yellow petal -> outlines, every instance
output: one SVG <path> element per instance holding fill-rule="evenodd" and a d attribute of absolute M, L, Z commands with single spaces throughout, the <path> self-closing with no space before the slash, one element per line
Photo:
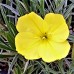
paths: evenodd
<path fill-rule="evenodd" d="M 51 46 L 48 42 L 44 42 L 46 43 L 42 43 L 39 48 L 40 50 L 39 49 L 39 54 L 43 61 L 44 60 L 46 62 L 52 62 L 58 59 L 56 57 L 54 53 L 55 52 L 56 54 L 56 52 Z"/>
<path fill-rule="evenodd" d="M 68 41 L 61 42 L 59 43 L 59 42 L 53 42 L 53 41 L 50 41 L 50 44 L 52 47 L 56 51 L 56 53 L 54 51 L 53 54 L 55 54 L 56 55 L 57 59 L 62 59 L 62 58 L 65 58 L 67 56 L 70 50 L 70 44 L 68 43 Z M 57 54 L 56 53 L 57 53 Z"/>
<path fill-rule="evenodd" d="M 25 15 L 19 18 L 17 23 L 16 27 L 19 32 L 23 32 L 28 31 L 32 32 L 36 34 L 42 33 L 44 31 L 44 27 L 46 29 L 45 27 L 46 27 L 46 24 L 45 22 L 40 16 L 33 12 L 30 13 Z M 44 26 L 44 25 L 45 25 L 45 26 Z"/>
<path fill-rule="evenodd" d="M 45 62 L 52 62 L 63 58 L 67 56 L 69 52 L 70 48 L 70 46 L 68 42 L 67 41 L 60 43 L 58 43 L 50 41 L 46 43 L 45 43 L 40 46 L 39 54 Z"/>
<path fill-rule="evenodd" d="M 60 14 L 58 14 L 50 13 L 46 15 L 44 19 L 47 23 L 49 26 L 49 28 L 48 33 L 50 37 L 50 33 L 52 37 L 52 40 L 59 42 L 63 42 L 64 41 L 68 38 L 69 34 L 69 30 L 65 20 L 63 16 Z"/>
<path fill-rule="evenodd" d="M 39 40 L 39 38 L 37 36 L 30 32 L 21 32 L 17 34 L 15 39 L 16 51 L 22 55 L 27 59 L 36 59 L 40 58 L 39 54 L 38 53 L 38 48 L 39 44 L 38 46 Z"/>

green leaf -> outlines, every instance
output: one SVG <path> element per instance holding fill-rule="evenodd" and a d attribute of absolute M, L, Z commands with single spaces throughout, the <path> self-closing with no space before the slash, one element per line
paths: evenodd
<path fill-rule="evenodd" d="M 74 44 L 74 35 L 69 35 L 69 38 L 67 38 L 71 41 L 69 42 L 73 42 Z"/>
<path fill-rule="evenodd" d="M 73 42 L 72 51 L 72 55 L 71 53 L 72 61 L 73 66 L 74 64 L 74 44 Z"/>
<path fill-rule="evenodd" d="M 53 73 L 51 74 L 56 74 L 59 73 L 55 71 L 47 65 L 48 64 L 43 61 L 40 62 L 45 66 L 44 72 L 45 71 L 46 74 Z"/>
<path fill-rule="evenodd" d="M 0 42 L 4 43 L 5 44 L 4 40 L 3 39 L 1 35 L 0 38 Z"/>
<path fill-rule="evenodd" d="M 15 38 L 15 36 L 16 36 L 18 32 L 15 25 L 11 22 L 9 22 L 11 31 Z"/>
<path fill-rule="evenodd" d="M 19 2 L 23 7 L 26 11 L 26 12 L 30 12 L 29 11 L 27 7 L 23 2 L 19 1 Z"/>
<path fill-rule="evenodd" d="M 10 74 L 11 71 L 15 63 L 16 63 L 19 56 L 19 54 L 16 54 L 13 59 L 10 65 L 8 70 L 8 74 Z"/>
<path fill-rule="evenodd" d="M 39 7 L 40 13 L 42 16 L 43 18 L 45 14 L 44 4 L 44 0 L 41 0 L 39 1 L 40 5 Z"/>
<path fill-rule="evenodd" d="M 65 72 L 63 66 L 63 60 L 58 60 L 60 61 L 57 61 L 59 69 L 61 73 L 61 74 L 65 74 Z"/>
<path fill-rule="evenodd" d="M 50 8 L 50 12 L 54 12 L 55 8 L 55 4 L 54 3 L 53 5 L 54 1 L 49 0 L 51 10 Z"/>
<path fill-rule="evenodd" d="M 37 12 L 38 1 L 36 0 L 30 0 L 30 13 L 32 11 Z"/>
<path fill-rule="evenodd" d="M 68 7 L 64 14 L 65 19 L 66 19 L 70 16 L 70 12 L 71 14 L 73 7 L 74 9 L 74 4 L 72 2 L 69 6 L 68 4 Z"/>
<path fill-rule="evenodd" d="M 9 27 L 9 23 L 7 19 L 6 14 L 4 9 L 5 8 L 0 5 L 1 14 L 2 14 L 4 20 L 6 25 L 7 25 L 9 31 L 10 31 Z"/>
<path fill-rule="evenodd" d="M 22 1 L 24 4 L 27 10 L 30 11 L 30 7 L 28 2 L 30 1 L 27 0 L 22 0 Z"/>
<path fill-rule="evenodd" d="M 0 54 L 0 58 L 3 58 L 12 57 L 16 54 L 12 53 L 10 53 L 4 52 Z"/>
<path fill-rule="evenodd" d="M 14 34 L 12 28 L 13 30 L 13 25 L 11 23 L 10 25 L 10 21 L 9 23 L 5 13 L 4 8 L 0 5 L 1 12 L 6 25 L 7 25 L 8 30 L 14 37 Z M 15 26 L 14 25 L 14 27 L 15 27 Z M 15 32 L 16 34 L 16 31 Z"/>
<path fill-rule="evenodd" d="M 38 61 L 35 62 L 44 70 L 45 69 L 43 65 Z"/>
<path fill-rule="evenodd" d="M 15 73 L 13 74 L 22 74 L 21 69 L 18 64 L 14 69 L 14 71 Z"/>
<path fill-rule="evenodd" d="M 23 74 L 25 74 L 28 66 L 29 64 L 29 59 L 26 63 L 25 61 L 24 71 Z"/>
<path fill-rule="evenodd" d="M 19 0 L 15 0 L 16 3 L 16 7 L 20 15 L 21 16 L 25 14 L 25 11 L 19 2 Z"/>
<path fill-rule="evenodd" d="M 31 73 L 35 70 L 34 65 L 30 65 L 27 69 L 26 73 L 31 74 L 33 74 Z"/>
<path fill-rule="evenodd" d="M 67 73 L 68 74 L 74 74 L 74 61 L 72 61 L 71 65 Z"/>
<path fill-rule="evenodd" d="M 8 41 L 13 50 L 15 50 L 16 49 L 15 44 L 15 37 L 14 37 L 8 32 L 7 31 L 6 36 Z"/>
<path fill-rule="evenodd" d="M 0 43 L 0 48 L 4 50 L 12 50 L 12 51 L 14 50 L 10 47 L 5 45 L 6 44 Z"/>
<path fill-rule="evenodd" d="M 62 1 L 58 2 L 60 1 L 57 2 L 55 1 L 56 6 L 55 11 L 55 12 L 60 13 L 58 12 L 62 11 L 63 7 L 65 1 L 63 0 Z M 57 5 L 57 3 L 58 3 L 58 4 Z"/>
<path fill-rule="evenodd" d="M 67 24 L 69 28 L 70 28 L 70 27 L 72 20 L 72 16 L 69 16 L 67 20 Z"/>
<path fill-rule="evenodd" d="M 6 36 L 6 32 L 8 32 L 3 30 L 3 29 L 0 29 L 0 35 L 6 39 L 7 39 Z"/>
<path fill-rule="evenodd" d="M 11 48 L 14 50 L 16 49 L 15 46 L 15 37 L 13 36 L 14 35 L 9 32 L 10 31 L 5 31 L 1 29 L 2 34 L 3 32 L 2 36 L 6 39 L 7 39 L 7 40 L 9 43 Z M 14 29 L 14 31 L 15 31 L 15 30 Z"/>

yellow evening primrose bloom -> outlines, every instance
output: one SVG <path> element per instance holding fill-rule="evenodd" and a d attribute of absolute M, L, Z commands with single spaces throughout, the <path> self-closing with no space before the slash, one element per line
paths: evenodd
<path fill-rule="evenodd" d="M 22 55 L 27 59 L 30 60 L 42 58 L 42 60 L 44 60 L 46 62 L 52 62 L 56 60 L 59 60 L 67 56 L 69 52 L 70 48 L 70 46 L 67 40 L 67 39 L 69 35 L 69 30 L 65 20 L 63 16 L 60 14 L 49 13 L 45 15 L 44 19 L 43 20 L 40 16 L 33 12 L 30 13 L 25 15 L 24 15 L 19 18 L 18 19 L 16 27 L 19 33 L 16 35 L 15 39 L 16 51 Z"/>

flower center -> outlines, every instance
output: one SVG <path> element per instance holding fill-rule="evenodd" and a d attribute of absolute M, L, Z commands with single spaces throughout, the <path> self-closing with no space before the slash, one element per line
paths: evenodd
<path fill-rule="evenodd" d="M 42 40 L 48 39 L 47 38 L 46 34 L 45 36 L 42 37 Z"/>
<path fill-rule="evenodd" d="M 44 40 L 48 39 L 47 34 L 45 32 L 41 37 L 42 40 Z"/>

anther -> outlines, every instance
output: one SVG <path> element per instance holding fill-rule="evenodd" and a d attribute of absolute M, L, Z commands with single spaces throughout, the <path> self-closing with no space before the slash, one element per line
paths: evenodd
<path fill-rule="evenodd" d="M 47 39 L 47 36 L 43 36 L 42 38 L 43 40 Z"/>

